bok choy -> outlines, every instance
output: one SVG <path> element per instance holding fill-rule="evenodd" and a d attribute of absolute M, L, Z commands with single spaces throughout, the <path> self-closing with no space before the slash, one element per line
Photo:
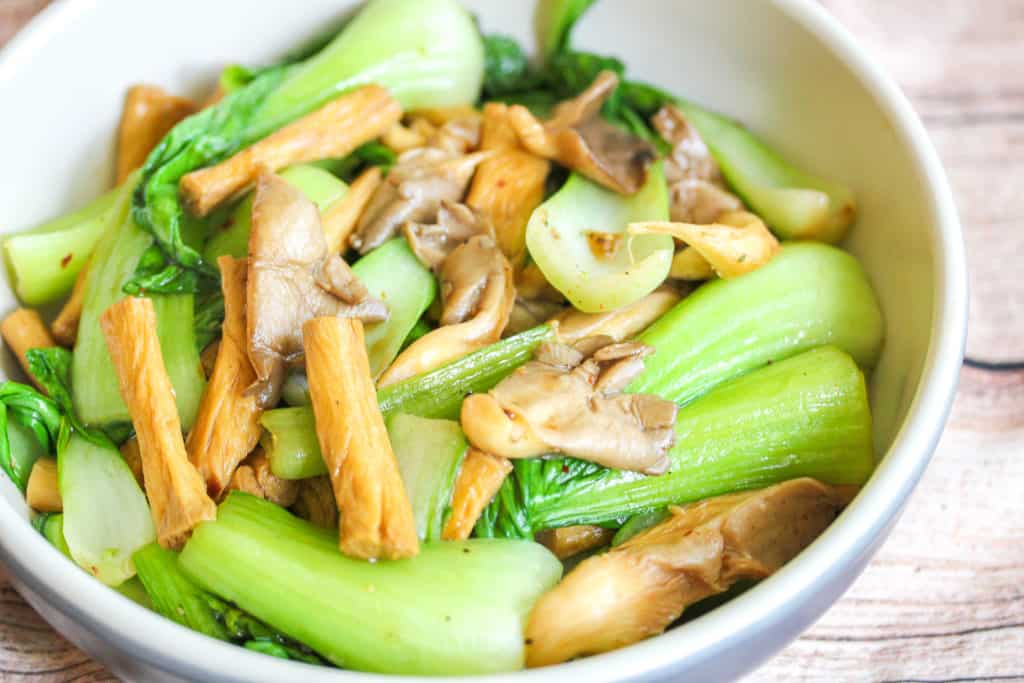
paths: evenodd
<path fill-rule="evenodd" d="M 336 535 L 296 518 L 272 504 L 244 494 L 232 493 L 221 507 L 216 520 L 199 525 L 178 559 L 184 572 L 207 591 L 232 602 L 292 638 L 307 644 L 335 665 L 374 672 L 431 675 L 453 675 L 510 671 L 523 666 L 523 624 L 534 601 L 559 580 L 562 568 L 557 559 L 541 546 L 528 541 L 483 540 L 424 544 L 415 558 L 372 564 L 339 554 Z M 275 590 L 268 590 L 264 580 L 272 575 Z"/>
<path fill-rule="evenodd" d="M 141 182 L 133 198 L 133 216 L 140 226 L 155 237 L 163 255 L 139 270 L 129 285 L 134 291 L 167 292 L 194 292 L 199 284 L 198 276 L 216 277 L 215 269 L 187 239 L 191 224 L 195 222 L 185 211 L 178 193 L 178 182 L 186 173 L 218 162 L 348 90 L 373 82 L 387 88 L 405 109 L 471 104 L 479 95 L 483 68 L 482 42 L 470 15 L 454 0 L 371 0 L 320 52 L 302 62 L 262 70 L 244 86 L 231 93 L 219 103 L 188 118 L 177 125 L 151 154 L 143 168 Z"/>
<path fill-rule="evenodd" d="M 633 515 L 730 492 L 760 487 L 798 477 L 813 477 L 832 484 L 864 484 L 874 467 L 870 414 L 864 377 L 851 357 L 833 347 L 822 347 L 763 368 L 717 388 L 680 409 L 675 426 L 676 442 L 670 452 L 671 463 L 668 474 L 650 477 L 630 472 L 607 470 L 591 463 L 561 459 L 533 459 L 516 461 L 515 470 L 477 525 L 478 536 L 530 537 L 538 530 L 581 524 L 620 524 Z"/>

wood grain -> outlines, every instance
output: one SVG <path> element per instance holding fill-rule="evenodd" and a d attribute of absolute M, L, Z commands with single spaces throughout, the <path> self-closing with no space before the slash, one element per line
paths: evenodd
<path fill-rule="evenodd" d="M 822 0 L 897 78 L 918 109 L 945 163 L 956 192 L 966 234 L 972 279 L 969 356 L 950 423 L 932 463 L 890 540 L 851 590 L 806 634 L 746 680 L 750 683 L 830 681 L 1024 681 L 1024 492 L 1024 294 L 1024 281 L 1015 266 L 1024 258 L 1024 36 L 1024 0 Z M 16 594 L 0 574 L 0 681 L 39 683 L 112 680 L 111 675 L 52 631 Z M 0 0 L 0 44 L 27 16 L 46 0 Z"/>

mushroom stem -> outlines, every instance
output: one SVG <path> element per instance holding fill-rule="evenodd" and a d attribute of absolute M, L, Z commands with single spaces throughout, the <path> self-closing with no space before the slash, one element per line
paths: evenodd
<path fill-rule="evenodd" d="M 90 256 L 89 260 L 85 263 L 76 278 L 70 295 L 51 325 L 52 334 L 56 341 L 68 348 L 73 347 L 77 339 L 77 334 L 85 297 L 86 285 L 91 267 L 92 257 Z"/>
<path fill-rule="evenodd" d="M 378 137 L 401 118 L 401 107 L 384 88 L 374 85 L 368 85 L 337 98 L 304 117 L 284 127 L 219 164 L 187 174 L 181 180 L 180 189 L 193 214 L 204 216 L 222 203 L 254 184 L 263 166 L 273 171 L 298 163 L 344 156 L 363 143 Z"/>
<path fill-rule="evenodd" d="M 121 392 L 135 428 L 143 467 L 146 492 L 157 531 L 158 542 L 165 548 L 176 549 L 182 546 L 198 523 L 216 518 L 216 506 L 207 494 L 202 477 L 188 460 L 172 386 L 162 359 L 157 332 L 155 311 L 151 299 L 128 297 L 108 308 L 101 317 L 100 322 L 119 380 Z"/>
<path fill-rule="evenodd" d="M 525 631 L 528 667 L 556 664 L 580 655 L 601 653 L 625 646 L 662 632 L 694 602 L 725 591 L 738 580 L 766 578 L 808 546 L 833 520 L 846 502 L 846 496 L 815 479 L 795 479 L 761 490 L 721 496 L 681 507 L 672 507 L 672 517 L 606 553 L 585 560 L 535 604 Z"/>
<path fill-rule="evenodd" d="M 338 544 L 345 555 L 366 559 L 397 559 L 417 555 L 419 547 L 412 510 L 377 402 L 360 320 L 323 317 L 309 320 L 302 326 L 310 391 L 322 456 L 327 467 L 341 515 Z"/>
<path fill-rule="evenodd" d="M 188 436 L 187 445 L 190 460 L 205 481 L 207 490 L 212 497 L 219 498 L 228 487 L 236 468 L 256 446 L 262 432 L 259 421 L 262 411 L 257 397 L 246 391 L 257 378 L 248 357 L 245 314 L 248 264 L 246 260 L 223 255 L 217 260 L 221 273 L 225 312 L 222 334 L 210 380 L 201 401 L 194 426 Z"/>

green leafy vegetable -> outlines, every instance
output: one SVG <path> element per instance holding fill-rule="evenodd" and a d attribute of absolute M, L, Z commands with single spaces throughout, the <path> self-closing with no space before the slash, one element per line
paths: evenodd
<path fill-rule="evenodd" d="M 563 187 L 534 211 L 527 226 L 526 241 L 530 255 L 550 283 L 578 309 L 585 312 L 599 312 L 613 310 L 637 301 L 660 285 L 668 275 L 674 250 L 672 237 L 665 235 L 649 235 L 628 239 L 625 234 L 628 223 L 638 221 L 665 221 L 669 213 L 667 189 L 660 165 L 655 165 L 649 170 L 646 184 L 633 196 L 620 195 L 574 173 Z M 594 249 L 595 238 L 605 244 L 612 241 L 609 249 Z"/>
<path fill-rule="evenodd" d="M 65 428 L 57 448 L 59 487 L 63 504 L 64 534 L 71 556 L 78 565 L 107 585 L 117 586 L 134 575 L 133 553 L 155 539 L 155 530 L 147 500 L 130 469 L 113 445 L 101 445 Z"/>
<path fill-rule="evenodd" d="M 52 302 L 67 294 L 104 231 L 108 215 L 116 200 L 118 189 L 103 195 L 81 209 L 43 224 L 31 230 L 6 237 L 3 246 L 14 289 L 22 303 L 34 306 Z"/>
<path fill-rule="evenodd" d="M 151 252 L 127 286 L 129 292 L 142 291 L 168 293 L 195 292 L 201 276 L 216 279 L 216 269 L 203 257 L 189 234 L 194 231 L 203 234 L 203 226 L 192 227 L 178 196 L 178 181 L 188 172 L 214 164 L 348 90 L 373 82 L 388 88 L 405 109 L 469 104 L 477 101 L 483 74 L 483 48 L 472 18 L 453 0 L 371 0 L 324 49 L 302 62 L 264 69 L 216 105 L 181 121 L 151 153 L 142 170 L 142 179 L 133 198 L 133 215 L 140 226 L 154 236 L 161 253 Z"/>
<path fill-rule="evenodd" d="M 370 295 L 384 301 L 388 307 L 388 318 L 383 322 L 368 324 L 365 329 L 365 337 L 371 372 L 375 377 L 382 372 L 394 361 L 402 344 L 418 321 L 436 297 L 438 289 L 435 277 L 417 258 L 403 237 L 390 241 L 373 250 L 356 262 L 352 267 L 353 272 L 367 288 Z"/>
<path fill-rule="evenodd" d="M 528 60 L 522 49 L 516 40 L 505 35 L 494 34 L 483 37 L 485 61 L 482 99 L 486 101 L 500 98 L 505 95 L 527 91 L 538 85 L 538 77 L 530 69 Z"/>
<path fill-rule="evenodd" d="M 568 49 L 572 30 L 576 23 L 589 8 L 594 4 L 597 0 L 539 0 L 535 8 L 534 25 L 538 46 L 542 59 L 546 61 Z"/>
<path fill-rule="evenodd" d="M 44 513 L 36 516 L 32 521 L 33 526 L 48 542 L 69 559 L 72 559 L 63 532 L 63 513 Z"/>
<path fill-rule="evenodd" d="M 450 420 L 434 420 L 403 414 L 391 415 L 387 422 L 388 433 L 412 508 L 418 536 L 423 540 L 436 541 L 441 539 L 445 511 L 450 509 L 451 497 L 459 467 L 468 448 L 468 443 L 458 423 Z"/>
<path fill-rule="evenodd" d="M 62 422 L 61 411 L 54 401 L 41 394 L 32 387 L 13 381 L 6 381 L 0 385 L 0 466 L 16 486 L 24 492 L 35 459 L 54 451 Z"/>
<path fill-rule="evenodd" d="M 339 554 L 336 535 L 296 518 L 271 503 L 235 491 L 221 506 L 216 520 L 199 525 L 179 557 L 180 567 L 200 586 L 313 649 L 338 666 L 383 673 L 450 675 L 510 671 L 522 668 L 524 657 L 523 624 L 535 600 L 559 580 L 562 565 L 543 546 L 527 541 L 481 540 L 424 544 L 416 558 L 371 564 Z M 265 577 L 274 576 L 275 590 L 268 591 L 265 584 Z"/>
<path fill-rule="evenodd" d="M 578 524 L 621 524 L 633 515 L 726 493 L 769 485 L 792 478 L 810 476 L 832 484 L 864 484 L 874 468 L 870 415 L 864 377 L 850 356 L 832 347 L 822 347 L 763 368 L 717 388 L 680 409 L 676 424 L 676 442 L 670 452 L 671 463 L 668 474 L 650 477 L 630 472 L 596 469 L 592 464 L 569 460 L 521 459 L 477 526 L 478 536 L 531 537 L 534 531 Z"/>
<path fill-rule="evenodd" d="M 612 539 L 611 545 L 614 547 L 622 544 L 642 532 L 658 524 L 671 516 L 671 514 L 667 508 L 660 508 L 649 512 L 637 514 L 629 519 L 616 533 Z"/>
<path fill-rule="evenodd" d="M 134 561 L 142 584 L 154 610 L 169 619 L 210 637 L 225 641 L 239 643 L 259 652 L 271 647 L 276 656 L 319 664 L 323 661 L 304 646 L 291 640 L 244 612 L 223 602 L 199 587 L 180 570 L 177 553 L 163 548 L 156 543 L 152 543 L 135 552 Z M 250 647 L 250 643 L 256 643 L 257 647 Z"/>
<path fill-rule="evenodd" d="M 152 237 L 136 225 L 129 212 L 131 185 L 128 180 L 121 198 L 109 217 L 111 224 L 96 249 L 88 278 L 72 365 L 71 382 L 75 413 L 85 425 L 107 428 L 114 423 L 127 423 L 130 417 L 121 395 L 117 377 L 98 319 L 106 309 L 124 297 L 123 286 L 134 270 L 140 258 L 152 243 Z M 176 403 L 184 429 L 191 428 L 205 384 L 195 338 L 194 297 L 190 295 L 153 297 L 163 360 L 175 390 Z"/>
<path fill-rule="evenodd" d="M 765 266 L 736 279 L 712 281 L 681 301 L 640 335 L 639 340 L 656 348 L 656 353 L 645 361 L 645 371 L 627 390 L 636 393 L 651 393 L 684 405 L 724 382 L 765 365 L 828 343 L 851 355 L 861 367 L 874 367 L 883 341 L 883 320 L 877 299 L 860 264 L 848 253 L 827 245 L 808 243 L 787 245 Z"/>

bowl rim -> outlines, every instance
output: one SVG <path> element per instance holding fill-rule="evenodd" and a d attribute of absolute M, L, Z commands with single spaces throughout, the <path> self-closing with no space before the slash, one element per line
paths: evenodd
<path fill-rule="evenodd" d="M 554 676 L 593 681 L 627 680 L 667 671 L 691 655 L 706 656 L 755 634 L 772 621 L 807 588 L 809 576 L 818 582 L 839 579 L 845 565 L 870 558 L 875 543 L 896 518 L 930 460 L 951 409 L 963 356 L 967 325 L 967 275 L 962 232 L 951 189 L 938 156 L 920 120 L 897 85 L 835 18 L 813 0 L 771 0 L 781 11 L 817 39 L 844 64 L 872 96 L 912 155 L 918 179 L 925 186 L 936 225 L 932 334 L 920 381 L 903 423 L 884 458 L 861 493 L 824 534 L 779 572 L 739 597 L 680 628 L 620 650 L 553 667 L 497 675 L 462 677 L 462 681 L 515 682 L 549 680 Z M 321 668 L 269 657 L 205 637 L 144 608 L 100 583 L 65 559 L 28 524 L 4 507 L 0 507 L 0 556 L 19 582 L 59 611 L 114 647 L 156 668 L 198 680 L 304 680 L 313 682 L 382 680 L 383 675 Z M 76 17 L 91 4 L 56 0 L 32 20 L 0 53 L 0 83 Z M 428 682 L 438 678 L 402 676 L 400 680 Z M 188 660 L 177 655 L 183 650 L 194 654 Z M 782 647 L 763 653 L 764 660 Z"/>

